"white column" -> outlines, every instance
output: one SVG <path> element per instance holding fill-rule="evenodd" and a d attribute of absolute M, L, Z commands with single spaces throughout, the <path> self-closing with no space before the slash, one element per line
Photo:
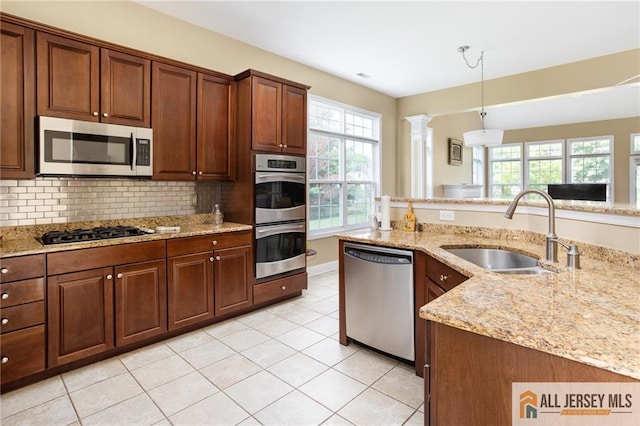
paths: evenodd
<path fill-rule="evenodd" d="M 432 117 L 422 114 L 404 118 L 411 123 L 411 198 L 433 198 L 433 156 L 432 135 L 433 129 L 426 126 Z"/>

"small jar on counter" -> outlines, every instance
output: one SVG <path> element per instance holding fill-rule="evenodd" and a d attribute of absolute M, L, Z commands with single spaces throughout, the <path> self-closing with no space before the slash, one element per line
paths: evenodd
<path fill-rule="evenodd" d="M 213 224 L 218 225 L 222 224 L 223 222 L 223 213 L 221 212 L 219 204 L 215 204 L 214 206 L 213 215 Z"/>

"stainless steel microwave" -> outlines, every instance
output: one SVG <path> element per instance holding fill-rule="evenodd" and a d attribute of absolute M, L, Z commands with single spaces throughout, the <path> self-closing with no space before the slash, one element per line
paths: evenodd
<path fill-rule="evenodd" d="M 152 129 L 40 116 L 38 120 L 39 124 L 39 175 L 125 176 L 136 177 L 151 177 L 153 173 L 153 133 Z"/>

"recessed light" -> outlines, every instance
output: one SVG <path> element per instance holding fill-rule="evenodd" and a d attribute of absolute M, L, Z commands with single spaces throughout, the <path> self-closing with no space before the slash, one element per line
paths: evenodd
<path fill-rule="evenodd" d="M 371 77 L 372 76 L 365 73 L 359 72 L 361 73 L 357 73 L 356 75 L 362 78 L 367 79 Z"/>

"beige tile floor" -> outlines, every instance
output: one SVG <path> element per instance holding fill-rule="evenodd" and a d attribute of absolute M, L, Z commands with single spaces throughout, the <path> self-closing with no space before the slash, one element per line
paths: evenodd
<path fill-rule="evenodd" d="M 423 380 L 415 375 L 412 367 L 353 344 L 346 347 L 338 344 L 338 297 L 337 272 L 331 272 L 309 278 L 309 288 L 299 297 L 150 346 L 81 368 L 0 396 L 1 422 L 2 426 L 19 425 L 260 425 L 423 425 Z"/>

